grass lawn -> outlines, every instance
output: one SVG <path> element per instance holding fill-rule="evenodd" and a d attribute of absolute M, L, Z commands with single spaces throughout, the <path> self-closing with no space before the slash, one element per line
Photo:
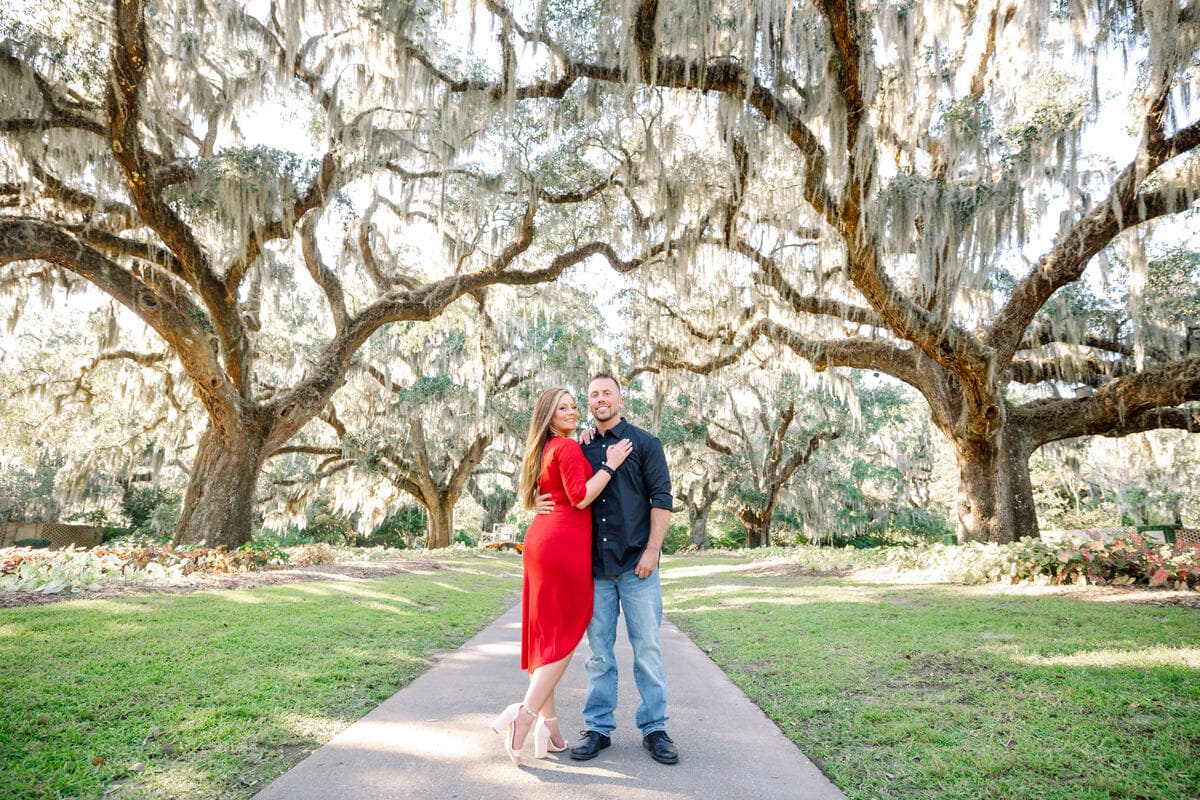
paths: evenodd
<path fill-rule="evenodd" d="M 415 557 L 416 572 L 365 581 L 327 581 L 188 595 L 164 594 L 66 602 L 0 610 L 0 693 L 6 706 L 0 718 L 0 797 L 10 800 L 54 798 L 246 798 L 425 670 L 436 650 L 456 647 L 494 618 L 519 592 L 520 559 L 513 557 L 462 556 L 432 560 Z"/>
<path fill-rule="evenodd" d="M 919 586 L 857 582 L 852 578 L 813 578 L 736 560 L 673 559 L 664 566 L 665 610 L 850 798 L 1070 799 L 1119 798 L 1174 800 L 1200 797 L 1200 610 L 1055 597 L 1003 586 Z"/>

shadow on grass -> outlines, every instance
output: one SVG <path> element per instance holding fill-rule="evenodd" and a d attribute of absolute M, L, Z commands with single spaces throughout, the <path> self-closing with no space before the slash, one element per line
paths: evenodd
<path fill-rule="evenodd" d="M 0 722 L 0 797 L 17 800 L 51 797 L 100 798 L 247 797 L 425 670 L 440 650 L 456 647 L 499 613 L 516 590 L 513 575 L 441 569 L 369 580 L 321 582 L 191 594 L 146 595 L 0 610 L 0 688 L 8 707 Z"/>
<path fill-rule="evenodd" d="M 1195 796 L 1200 777 L 1200 616 L 1195 609 L 1090 603 L 1068 598 L 1024 595 L 1000 588 L 864 584 L 845 579 L 764 576 L 731 569 L 688 575 L 670 571 L 664 579 L 668 613 L 801 748 L 821 764 L 851 798 L 1069 798 L 1134 797 L 1167 800 Z"/>

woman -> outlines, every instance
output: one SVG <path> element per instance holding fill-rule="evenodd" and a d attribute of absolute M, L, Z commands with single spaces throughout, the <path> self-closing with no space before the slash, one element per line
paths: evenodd
<path fill-rule="evenodd" d="M 505 732 L 505 752 L 519 766 L 522 746 L 530 730 L 535 729 L 535 756 L 542 759 L 548 750 L 561 751 L 567 746 L 558 729 L 553 693 L 592 617 L 591 526 L 590 503 L 598 496 L 633 448 L 626 439 L 608 447 L 605 462 L 594 475 L 577 442 L 570 437 L 577 427 L 579 414 L 575 401 L 567 389 L 559 387 L 546 390 L 536 401 L 526 442 L 518 497 L 526 509 L 533 509 L 539 494 L 550 494 L 555 508 L 549 515 L 536 515 L 525 536 L 521 666 L 530 672 L 529 687 L 522 702 L 509 705 L 490 725 L 498 733 Z"/>

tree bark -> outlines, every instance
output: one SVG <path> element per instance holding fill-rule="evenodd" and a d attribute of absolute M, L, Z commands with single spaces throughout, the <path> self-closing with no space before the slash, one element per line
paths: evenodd
<path fill-rule="evenodd" d="M 1038 527 L 1028 470 L 1028 461 L 1031 450 L 1027 440 L 1013 425 L 1007 424 L 995 435 L 986 439 L 953 439 L 960 478 L 957 508 L 959 542 L 973 541 L 1005 543 L 1027 536 L 1038 537 Z"/>
<path fill-rule="evenodd" d="M 712 507 L 717 495 L 716 490 L 710 490 L 707 485 L 702 492 L 699 502 L 689 502 L 688 505 L 691 512 L 690 535 L 691 542 L 697 549 L 708 549 L 710 545 L 707 529 L 707 523 Z"/>
<path fill-rule="evenodd" d="M 483 506 L 485 513 L 481 528 L 483 532 L 489 532 L 493 530 L 495 525 L 504 523 L 512 503 L 504 504 L 499 501 L 486 503 Z"/>
<path fill-rule="evenodd" d="M 710 540 L 707 530 L 707 522 L 713 505 L 720 492 L 712 480 L 707 476 L 686 486 L 677 497 L 677 506 L 682 505 L 687 511 L 689 518 L 689 538 L 692 547 L 699 549 L 709 549 Z"/>
<path fill-rule="evenodd" d="M 770 527 L 775 503 L 773 498 L 764 508 L 753 508 L 743 505 L 736 506 L 733 512 L 734 516 L 744 526 L 746 533 L 746 547 L 751 548 L 765 547 L 770 545 Z"/>
<path fill-rule="evenodd" d="M 213 424 L 202 435 L 191 471 L 180 518 L 173 539 L 175 545 L 193 545 L 224 546 L 230 550 L 235 549 L 250 540 L 255 499 L 254 489 L 265 455 L 263 445 L 265 434 L 237 426 L 232 434 Z"/>
<path fill-rule="evenodd" d="M 427 511 L 426 534 L 426 549 L 430 550 L 448 547 L 451 543 L 454 532 L 453 526 L 454 518 L 454 508 L 457 498 L 441 492 L 435 499 L 422 501 Z"/>

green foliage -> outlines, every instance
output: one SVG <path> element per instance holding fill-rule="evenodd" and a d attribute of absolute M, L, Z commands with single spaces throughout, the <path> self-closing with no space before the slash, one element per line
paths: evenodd
<path fill-rule="evenodd" d="M 1147 271 L 1144 298 L 1146 309 L 1155 319 L 1174 325 L 1189 320 L 1195 325 L 1200 319 L 1200 253 L 1180 245 L 1167 250 L 1149 262 Z"/>
<path fill-rule="evenodd" d="M 303 534 L 311 541 L 332 544 L 353 544 L 356 537 L 355 526 L 355 515 L 336 512 L 331 507 L 331 501 L 322 497 L 308 507 L 307 514 L 307 523 Z"/>
<path fill-rule="evenodd" d="M 107 510 L 103 508 L 95 508 L 84 511 L 81 511 L 70 514 L 64 517 L 65 522 L 77 523 L 99 527 L 113 527 L 113 521 L 109 516 Z"/>
<path fill-rule="evenodd" d="M 868 528 L 867 536 L 880 546 L 906 545 L 940 540 L 943 536 L 956 533 L 954 528 L 945 517 L 929 509 L 908 507 L 897 509 L 893 514 L 886 527 L 878 528 Z"/>
<path fill-rule="evenodd" d="M 295 153 L 262 145 L 250 147 L 227 147 L 210 157 L 194 159 L 195 178 L 187 184 L 186 191 L 179 191 L 174 198 L 182 209 L 211 214 L 220 213 L 224 205 L 235 199 L 261 207 L 264 211 L 275 211 L 296 200 L 300 186 L 308 186 L 319 164 L 315 159 L 302 157 Z"/>
<path fill-rule="evenodd" d="M 61 459 L 53 460 L 47 459 L 32 469 L 17 465 L 0 467 L 0 521 L 47 522 L 57 521 L 60 506 L 54 498 L 55 479 L 61 464 Z"/>
<path fill-rule="evenodd" d="M 670 525 L 664 540 L 662 551 L 665 555 L 670 555 L 680 551 L 685 550 L 691 545 L 690 530 L 687 525 Z"/>
<path fill-rule="evenodd" d="M 993 130 L 993 122 L 988 105 L 980 95 L 969 95 L 963 98 L 939 103 L 938 110 L 939 114 L 938 121 L 935 125 L 935 131 L 950 134 L 952 138 L 961 142 L 977 142 Z"/>
<path fill-rule="evenodd" d="M 709 519 L 709 542 L 711 548 L 719 550 L 735 550 L 743 548 L 746 543 L 746 534 L 743 526 L 722 507 L 716 507 L 711 513 Z"/>
<path fill-rule="evenodd" d="M 81 9 L 62 2 L 46 3 L 35 0 L 9 0 L 0 7 L 0 39 L 16 44 L 25 52 L 38 54 L 37 59 L 48 62 L 57 78 L 73 88 L 96 90 L 103 85 L 108 49 L 107 41 L 102 40 L 99 46 L 88 34 L 92 14 L 78 14 Z"/>
<path fill-rule="evenodd" d="M 424 508 L 418 504 L 407 504 L 400 507 L 385 519 L 371 532 L 366 541 L 370 546 L 381 546 L 399 548 L 414 548 L 422 546 L 426 526 L 427 514 Z"/>
<path fill-rule="evenodd" d="M 476 546 L 476 541 L 468 534 L 464 531 L 461 530 L 457 531 L 452 539 L 452 543 L 460 544 L 468 548 L 472 548 Z"/>
<path fill-rule="evenodd" d="M 250 541 L 243 544 L 236 551 L 238 555 L 244 558 L 248 569 L 260 569 L 272 565 L 288 563 L 290 556 L 286 551 L 271 543 Z"/>
<path fill-rule="evenodd" d="M 1039 145 L 1052 144 L 1076 130 L 1084 119 L 1087 100 L 1084 90 L 1066 74 L 1047 68 L 1037 72 L 1027 84 L 1023 113 L 1006 125 L 1000 135 L 1006 150 L 1004 160 L 1018 164 L 1028 163 L 1035 156 Z"/>
<path fill-rule="evenodd" d="M 400 402 L 420 405 L 445 399 L 448 394 L 464 391 L 464 387 L 456 383 L 447 374 L 421 376 L 410 386 L 397 393 L 397 400 Z"/>
<path fill-rule="evenodd" d="M 141 486 L 132 483 L 126 490 L 122 499 L 122 509 L 129 522 L 131 536 L 163 541 L 169 539 L 177 524 L 183 499 L 182 493 L 162 486 Z"/>
<path fill-rule="evenodd" d="M 16 547 L 43 548 L 49 548 L 53 540 L 41 538 L 25 538 L 15 540 L 14 545 Z"/>

